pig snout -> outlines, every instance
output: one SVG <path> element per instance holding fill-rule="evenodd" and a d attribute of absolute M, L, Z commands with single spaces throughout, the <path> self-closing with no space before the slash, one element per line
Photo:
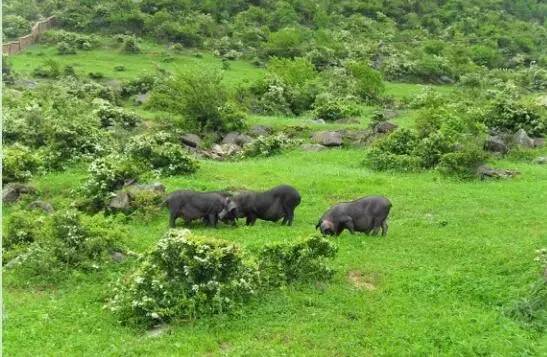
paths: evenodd
<path fill-rule="evenodd" d="M 320 225 L 320 230 L 323 235 L 333 235 L 335 234 L 334 223 L 328 220 L 323 220 Z"/>

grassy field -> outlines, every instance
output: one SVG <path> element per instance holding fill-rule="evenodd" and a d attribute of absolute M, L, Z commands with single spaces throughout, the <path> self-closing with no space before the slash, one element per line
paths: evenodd
<path fill-rule="evenodd" d="M 25 355 L 143 355 L 325 355 L 547 355 L 547 337 L 506 316 L 503 311 L 515 300 L 525 295 L 531 283 L 539 276 L 534 251 L 547 245 L 547 167 L 523 161 L 496 161 L 495 166 L 519 170 L 521 174 L 512 180 L 461 182 L 444 178 L 433 172 L 407 174 L 374 172 L 362 166 L 363 149 L 334 149 L 313 153 L 296 149 L 271 158 L 228 162 L 202 161 L 200 170 L 194 175 L 161 179 L 169 191 L 177 189 L 213 190 L 228 188 L 266 189 L 281 183 L 293 184 L 302 194 L 302 204 L 297 208 L 293 228 L 260 221 L 253 227 L 222 225 L 216 230 L 197 224 L 190 228 L 200 234 L 233 241 L 252 251 L 268 242 L 296 240 L 314 233 L 314 226 L 321 214 L 332 204 L 370 194 L 383 194 L 393 202 L 388 236 L 384 238 L 345 233 L 336 239 L 340 251 L 332 264 L 336 270 L 335 278 L 327 283 L 293 286 L 258 297 L 235 313 L 173 324 L 161 336 L 149 337 L 145 331 L 123 326 L 103 307 L 112 290 L 112 284 L 135 264 L 133 258 L 95 273 L 67 272 L 57 283 L 28 281 L 14 271 L 5 271 L 3 275 L 4 305 L 3 351 L 6 356 Z M 56 60 L 79 64 L 77 72 L 101 71 L 110 78 L 130 78 L 148 70 L 153 71 L 158 61 L 153 47 L 141 55 L 123 55 L 107 50 L 96 50 L 72 56 L 55 56 Z M 52 202 L 64 199 L 85 180 L 85 167 L 74 167 L 65 172 L 49 174 L 32 180 L 43 198 Z M 128 220 L 129 248 L 142 253 L 152 247 L 167 229 L 167 210 L 146 220 Z M 53 49 L 35 45 L 28 51 L 13 58 L 14 71 L 28 73 L 46 56 L 53 56 Z M 185 54 L 162 66 L 174 71 L 203 66 L 208 69 L 221 65 L 219 60 L 206 54 L 200 59 Z M 265 71 L 244 62 L 234 62 L 224 78 L 230 83 L 261 77 Z M 308 123 L 312 129 L 335 127 L 311 123 L 306 119 L 251 116 L 250 121 L 280 127 L 290 124 Z M 413 95 L 420 91 L 420 86 L 404 84 L 387 84 L 388 92 L 399 97 Z M 411 125 L 412 112 L 396 121 Z M 127 72 L 113 72 L 115 64 L 125 64 Z M 364 127 L 368 120 L 366 113 L 361 123 L 353 126 Z M 8 219 L 11 209 L 6 207 L 3 218 Z M 540 149 L 536 155 L 547 155 L 547 149 Z"/>

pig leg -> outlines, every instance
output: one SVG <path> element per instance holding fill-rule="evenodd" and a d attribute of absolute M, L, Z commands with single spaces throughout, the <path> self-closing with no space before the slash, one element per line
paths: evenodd
<path fill-rule="evenodd" d="M 350 232 L 352 234 L 354 234 L 355 229 L 353 221 L 351 217 L 347 216 L 344 216 L 340 221 L 340 222 L 338 230 L 338 236 L 346 227 Z"/>
<path fill-rule="evenodd" d="M 248 214 L 246 218 L 246 225 L 254 225 L 254 224 L 256 220 L 256 216 L 255 216 L 252 214 Z"/>
<path fill-rule="evenodd" d="M 216 228 L 217 224 L 217 215 L 213 213 L 212 213 L 208 215 L 208 226 L 212 226 Z"/>
<path fill-rule="evenodd" d="M 283 209 L 285 216 L 284 216 L 282 224 L 286 224 L 285 223 L 289 226 L 291 226 L 294 218 L 294 213 L 293 209 L 292 209 L 285 204 L 283 204 Z"/>
<path fill-rule="evenodd" d="M 169 222 L 169 226 L 172 228 L 174 228 L 176 227 L 176 223 L 175 223 L 177 216 L 174 212 L 170 212 Z"/>
<path fill-rule="evenodd" d="M 381 234 L 382 236 L 386 236 L 388 228 L 388 226 L 386 220 L 384 220 L 381 225 L 382 229 L 382 233 Z"/>

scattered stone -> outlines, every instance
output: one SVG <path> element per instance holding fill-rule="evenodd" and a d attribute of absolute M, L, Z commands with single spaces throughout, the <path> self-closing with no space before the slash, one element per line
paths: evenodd
<path fill-rule="evenodd" d="M 168 331 L 169 330 L 169 326 L 168 325 L 164 323 L 161 323 L 156 325 L 147 331 L 146 335 L 148 336 L 146 337 L 158 337 L 162 335 Z"/>
<path fill-rule="evenodd" d="M 145 92 L 147 93 L 136 94 L 133 100 L 136 105 L 142 105 L 149 101 L 151 95 L 150 92 Z"/>
<path fill-rule="evenodd" d="M 267 136 L 272 134 L 273 133 L 273 129 L 270 127 L 262 125 L 253 125 L 249 130 L 249 134 L 256 137 L 261 136 Z"/>
<path fill-rule="evenodd" d="M 533 163 L 542 165 L 547 163 L 547 158 L 543 156 L 540 156 L 533 160 Z"/>
<path fill-rule="evenodd" d="M 15 202 L 20 198 L 22 194 L 31 194 L 36 192 L 35 188 L 31 186 L 25 184 L 19 183 L 11 183 L 6 185 L 3 189 L 2 200 L 5 203 L 11 203 Z"/>
<path fill-rule="evenodd" d="M 193 148 L 197 148 L 202 146 L 202 141 L 198 135 L 190 133 L 187 133 L 182 135 L 180 139 L 182 144 Z"/>
<path fill-rule="evenodd" d="M 447 76 L 444 75 L 439 78 L 439 81 L 444 84 L 453 84 L 455 83 L 454 79 L 451 78 Z"/>
<path fill-rule="evenodd" d="M 545 143 L 545 138 L 532 138 L 534 147 L 543 147 Z"/>
<path fill-rule="evenodd" d="M 489 136 L 486 140 L 484 146 L 485 149 L 492 152 L 495 152 L 504 154 L 508 152 L 509 150 L 508 146 L 505 143 L 503 139 L 498 136 Z"/>
<path fill-rule="evenodd" d="M 349 118 L 344 118 L 336 120 L 336 123 L 341 124 L 359 124 L 360 122 L 360 118 L 358 117 L 347 117 Z"/>
<path fill-rule="evenodd" d="M 241 152 L 241 147 L 235 144 L 214 144 L 210 151 L 203 153 L 208 157 L 213 159 L 220 160 L 233 156 Z"/>
<path fill-rule="evenodd" d="M 326 146 L 341 146 L 342 144 L 342 136 L 340 133 L 332 131 L 325 131 L 321 132 L 317 132 L 313 135 L 312 140 L 315 144 L 316 143 Z"/>
<path fill-rule="evenodd" d="M 519 129 L 513 136 L 513 143 L 518 146 L 525 148 L 530 148 L 534 147 L 534 141 L 529 137 L 524 129 Z"/>
<path fill-rule="evenodd" d="M 377 123 L 374 128 L 374 132 L 376 133 L 380 133 L 385 134 L 393 132 L 394 130 L 398 128 L 398 125 L 391 123 L 387 121 L 383 121 L 378 123 Z"/>
<path fill-rule="evenodd" d="M 519 172 L 505 169 L 495 169 L 485 165 L 481 165 L 477 170 L 477 174 L 480 178 L 482 180 L 489 178 L 504 178 L 502 179 L 514 177 L 519 174 Z"/>
<path fill-rule="evenodd" d="M 117 210 L 126 211 L 130 209 L 130 196 L 128 192 L 124 191 L 118 191 L 115 196 L 110 202 L 108 207 L 113 210 Z"/>
<path fill-rule="evenodd" d="M 54 212 L 54 210 L 53 206 L 49 203 L 44 201 L 39 200 L 31 202 L 28 206 L 28 209 L 38 209 L 44 211 L 44 212 L 49 214 Z"/>
<path fill-rule="evenodd" d="M 308 152 L 316 152 L 321 151 L 327 149 L 327 147 L 323 145 L 319 144 L 313 144 L 307 143 L 309 144 L 302 144 L 301 149 Z"/>
<path fill-rule="evenodd" d="M 111 255 L 112 262 L 113 261 L 119 263 L 126 259 L 126 255 L 120 252 L 113 252 Z"/>
<path fill-rule="evenodd" d="M 234 144 L 242 147 L 243 146 L 248 143 L 249 143 L 253 140 L 250 136 L 236 132 L 231 132 L 227 134 L 223 137 L 222 144 Z"/>

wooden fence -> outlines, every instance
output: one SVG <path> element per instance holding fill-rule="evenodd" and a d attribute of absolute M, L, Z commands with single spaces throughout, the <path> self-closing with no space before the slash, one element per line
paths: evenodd
<path fill-rule="evenodd" d="M 2 45 L 3 54 L 12 55 L 17 53 L 21 51 L 39 39 L 40 35 L 47 31 L 55 25 L 55 16 L 52 16 L 44 20 L 39 21 L 33 26 L 30 34 L 21 37 L 17 40 Z"/>

